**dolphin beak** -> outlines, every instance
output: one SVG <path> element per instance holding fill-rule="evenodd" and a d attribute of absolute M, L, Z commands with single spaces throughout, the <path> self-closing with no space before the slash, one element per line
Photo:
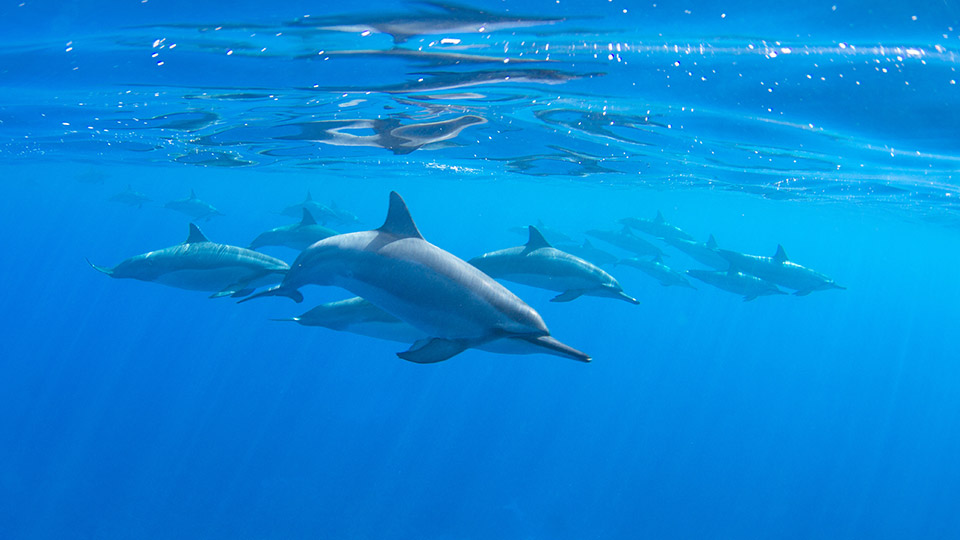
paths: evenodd
<path fill-rule="evenodd" d="M 109 268 L 104 267 L 93 264 L 92 262 L 85 258 L 85 261 L 93 268 L 98 271 L 107 275 L 113 276 L 114 270 Z"/>
<path fill-rule="evenodd" d="M 633 297 L 632 297 L 621 291 L 618 296 L 622 299 L 630 303 L 635 305 L 639 305 L 640 303 L 638 300 Z"/>

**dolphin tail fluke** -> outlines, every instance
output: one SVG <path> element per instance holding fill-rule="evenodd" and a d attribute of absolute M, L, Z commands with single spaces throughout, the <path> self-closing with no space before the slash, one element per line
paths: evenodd
<path fill-rule="evenodd" d="M 468 344 L 461 340 L 450 340 L 438 338 L 417 341 L 409 350 L 396 354 L 399 358 L 416 363 L 424 364 L 441 362 L 450 358 L 462 352 L 468 348 Z"/>
<path fill-rule="evenodd" d="M 107 275 L 113 276 L 114 271 L 112 269 L 100 266 L 94 264 L 88 259 L 85 258 L 85 261 L 93 268 L 98 271 Z"/>
<path fill-rule="evenodd" d="M 543 348 L 545 353 L 572 359 L 583 362 L 589 362 L 593 359 L 588 355 L 561 342 L 551 336 L 547 336 L 529 337 L 522 337 L 520 338 L 536 346 Z"/>
<path fill-rule="evenodd" d="M 297 289 L 283 288 L 282 285 L 279 285 L 263 291 L 259 293 L 249 296 L 238 301 L 238 303 L 243 303 L 253 299 L 269 296 L 284 296 L 293 299 L 295 302 L 299 303 L 303 302 L 303 295 Z"/>

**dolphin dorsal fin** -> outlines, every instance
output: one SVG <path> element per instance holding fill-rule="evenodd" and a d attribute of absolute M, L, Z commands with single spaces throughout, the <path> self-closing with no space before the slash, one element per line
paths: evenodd
<path fill-rule="evenodd" d="M 414 222 L 404 201 L 400 195 L 395 192 L 390 192 L 388 213 L 384 224 L 377 230 L 386 233 L 403 238 L 423 238 Z"/>
<path fill-rule="evenodd" d="M 582 246 L 584 248 L 588 249 L 593 248 L 593 246 L 589 239 L 584 239 Z"/>
<path fill-rule="evenodd" d="M 664 217 L 661 212 L 661 211 L 658 210 L 655 218 L 654 219 L 654 223 L 656 223 L 660 224 L 665 222 L 666 221 Z"/>
<path fill-rule="evenodd" d="M 191 189 L 190 194 L 190 199 L 196 199 L 198 198 L 195 193 L 195 191 L 192 187 Z"/>
<path fill-rule="evenodd" d="M 313 201 L 313 199 L 312 194 L 310 190 L 308 190 L 306 197 L 304 201 L 305 202 Z"/>
<path fill-rule="evenodd" d="M 788 261 L 789 259 L 782 246 L 778 244 L 777 250 L 773 258 L 776 262 L 781 263 Z"/>
<path fill-rule="evenodd" d="M 302 218 L 300 224 L 301 226 L 318 225 L 315 219 L 310 212 L 306 207 L 302 207 Z"/>
<path fill-rule="evenodd" d="M 707 242 L 706 245 L 709 249 L 716 249 L 718 246 L 717 242 L 713 234 L 710 234 Z"/>
<path fill-rule="evenodd" d="M 189 223 L 189 233 L 187 238 L 184 243 L 188 244 L 206 242 L 210 242 L 201 231 L 197 225 L 193 223 Z"/>
<path fill-rule="evenodd" d="M 529 240 L 525 246 L 527 250 L 530 250 L 542 248 L 552 247 L 536 226 L 530 225 L 529 228 Z"/>

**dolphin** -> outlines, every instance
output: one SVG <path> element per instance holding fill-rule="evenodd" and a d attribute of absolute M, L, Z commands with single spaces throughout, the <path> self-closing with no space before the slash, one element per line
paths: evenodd
<path fill-rule="evenodd" d="M 712 233 L 706 243 L 696 242 L 684 239 L 665 237 L 663 241 L 681 251 L 693 259 L 707 266 L 720 270 L 724 270 L 728 269 L 730 265 L 729 261 L 720 255 L 718 250 L 717 243 Z"/>
<path fill-rule="evenodd" d="M 326 206 L 313 199 L 311 191 L 308 190 L 306 197 L 303 202 L 286 207 L 281 213 L 286 216 L 293 217 L 302 217 L 302 210 L 307 209 L 314 218 L 319 218 L 319 223 L 327 224 L 327 219 L 331 214 L 330 209 Z"/>
<path fill-rule="evenodd" d="M 308 284 L 339 286 L 366 299 L 381 309 L 427 334 L 430 338 L 418 341 L 408 350 L 398 354 L 399 358 L 418 363 L 431 363 L 443 361 L 467 349 L 506 338 L 519 339 L 539 347 L 544 352 L 585 362 L 591 361 L 589 356 L 552 338 L 547 327 L 538 313 L 508 290 L 475 267 L 426 241 L 419 232 L 402 198 L 395 192 L 391 192 L 388 213 L 384 224 L 378 229 L 340 235 L 321 240 L 300 254 L 280 285 L 249 298 L 265 296 L 286 296 L 300 302 L 304 299 L 298 289 Z"/>
<path fill-rule="evenodd" d="M 151 202 L 151 199 L 144 194 L 136 191 L 132 189 L 132 186 L 128 185 L 126 190 L 112 196 L 109 200 L 112 202 L 116 202 L 140 208 L 142 208 L 144 203 Z"/>
<path fill-rule="evenodd" d="M 688 275 L 718 288 L 744 296 L 743 301 L 751 301 L 759 296 L 779 294 L 787 294 L 779 289 L 772 283 L 757 277 L 732 270 L 724 271 L 693 270 L 687 270 Z"/>
<path fill-rule="evenodd" d="M 240 297 L 252 293 L 256 286 L 277 283 L 290 267 L 281 260 L 250 250 L 209 241 L 195 224 L 191 223 L 186 241 L 181 244 L 135 256 L 124 261 L 111 269 L 88 262 L 93 268 L 114 278 L 128 278 L 155 282 L 182 289 L 206 291 L 214 291 L 210 298 L 228 296 Z"/>
<path fill-rule="evenodd" d="M 188 198 L 171 201 L 165 204 L 165 208 L 183 213 L 196 220 L 203 218 L 208 220 L 214 216 L 222 216 L 223 214 L 214 207 L 208 203 L 199 199 L 192 188 Z"/>
<path fill-rule="evenodd" d="M 554 248 L 543 236 L 535 226 L 529 226 L 529 241 L 523 246 L 513 247 L 485 254 L 470 260 L 470 263 L 492 277 L 531 286 L 561 292 L 550 301 L 557 302 L 571 301 L 582 295 L 617 298 L 635 304 L 639 303 L 636 299 L 624 293 L 616 279 L 600 268 L 585 260 Z"/>
<path fill-rule="evenodd" d="M 750 255 L 728 250 L 719 250 L 718 253 L 730 263 L 730 267 L 742 272 L 748 273 L 784 287 L 795 290 L 794 295 L 803 296 L 817 290 L 838 289 L 845 289 L 826 276 L 789 260 L 782 246 L 778 245 L 774 256 L 770 257 Z"/>
<path fill-rule="evenodd" d="M 562 231 L 545 225 L 542 220 L 538 219 L 536 227 L 541 234 L 545 238 L 552 244 L 569 243 L 573 243 L 574 239 Z M 509 229 L 512 232 L 524 236 L 529 236 L 529 228 L 525 226 L 523 227 L 513 227 Z"/>
<path fill-rule="evenodd" d="M 630 228 L 662 239 L 671 238 L 692 241 L 693 237 L 678 227 L 671 224 L 667 223 L 662 213 L 658 211 L 656 217 L 651 220 L 633 217 L 623 218 L 618 222 Z"/>
<path fill-rule="evenodd" d="M 301 221 L 293 224 L 274 228 L 258 235 L 247 248 L 253 250 L 266 246 L 282 246 L 301 251 L 318 241 L 339 233 L 317 224 L 310 212 L 307 208 L 303 207 Z"/>
<path fill-rule="evenodd" d="M 634 234 L 626 225 L 621 231 L 589 230 L 586 234 L 602 240 L 612 245 L 641 256 L 664 256 L 663 252 L 658 247 Z"/>
<path fill-rule="evenodd" d="M 619 261 L 619 264 L 623 264 L 637 268 L 657 280 L 664 286 L 680 286 L 695 289 L 681 272 L 670 268 L 664 264 L 661 257 L 657 257 L 652 260 L 645 260 L 634 258 L 630 258 Z"/>
<path fill-rule="evenodd" d="M 595 247 L 588 239 L 585 239 L 582 244 L 567 244 L 557 245 L 558 249 L 564 251 L 600 266 L 609 265 L 617 263 L 619 259 L 615 256 L 605 251 Z"/>
<path fill-rule="evenodd" d="M 505 29 L 511 29 L 553 24 L 565 20 L 559 18 L 492 13 L 474 8 L 441 2 L 418 2 L 435 8 L 434 12 L 421 10 L 408 14 L 352 15 L 314 18 L 306 16 L 286 24 L 296 27 L 309 27 L 332 31 L 363 33 L 379 33 L 391 35 L 395 44 L 400 44 L 415 36 L 424 35 L 489 32 Z"/>

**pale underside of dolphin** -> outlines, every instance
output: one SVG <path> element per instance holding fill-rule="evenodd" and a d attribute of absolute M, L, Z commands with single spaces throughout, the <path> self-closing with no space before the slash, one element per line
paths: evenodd
<path fill-rule="evenodd" d="M 507 338 L 523 340 L 540 348 L 543 352 L 587 362 L 591 357 L 554 339 L 538 313 L 500 284 L 473 266 L 425 240 L 414 223 L 402 198 L 392 191 L 387 218 L 379 229 L 340 235 L 322 240 L 301 253 L 279 286 L 254 296 L 287 296 L 301 302 L 303 297 L 298 289 L 309 284 L 338 286 L 366 299 L 384 311 L 430 336 L 397 356 L 416 363 L 431 363 L 445 360 L 465 350 Z"/>
<path fill-rule="evenodd" d="M 195 224 L 191 223 L 188 237 L 184 243 L 132 257 L 112 268 L 102 267 L 87 261 L 93 268 L 114 278 L 128 278 L 159 283 L 165 285 L 188 290 L 211 291 L 215 293 L 210 297 L 233 296 L 244 296 L 253 292 L 256 287 L 276 283 L 288 270 L 288 265 L 280 260 L 248 249 L 210 242 Z"/>
<path fill-rule="evenodd" d="M 540 288 L 561 292 L 551 301 L 560 302 L 573 300 L 582 295 L 616 298 L 635 304 L 639 303 L 636 299 L 624 293 L 618 281 L 605 271 L 585 260 L 555 248 L 549 243 L 536 227 L 531 225 L 528 230 L 529 236 L 527 244 L 485 254 L 470 260 L 470 263 L 496 279 L 501 279 Z"/>

